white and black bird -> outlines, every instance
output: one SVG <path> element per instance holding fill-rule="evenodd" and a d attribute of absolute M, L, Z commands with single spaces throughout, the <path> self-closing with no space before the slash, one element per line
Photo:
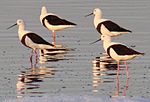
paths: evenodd
<path fill-rule="evenodd" d="M 120 69 L 120 61 L 124 61 L 124 63 L 126 66 L 126 72 L 128 78 L 128 66 L 126 62 L 126 61 L 134 58 L 138 56 L 144 55 L 144 53 L 139 52 L 132 49 L 123 44 L 115 42 L 111 42 L 111 37 L 107 35 L 101 35 L 101 40 L 103 41 L 103 45 L 104 49 L 109 56 L 113 59 L 117 61 L 118 67 L 118 71 L 117 76 L 118 76 Z"/>
<path fill-rule="evenodd" d="M 54 45 L 48 42 L 38 35 L 30 31 L 25 30 L 25 24 L 23 20 L 19 19 L 18 19 L 16 24 L 13 25 L 7 28 L 8 29 L 12 28 L 14 26 L 18 25 L 18 35 L 20 40 L 23 45 L 27 47 L 32 49 L 31 56 L 30 55 L 30 60 L 32 63 L 32 59 L 33 53 L 35 53 L 37 58 L 37 54 L 36 49 L 43 49 L 41 50 L 48 49 L 54 49 Z"/>
<path fill-rule="evenodd" d="M 104 34 L 108 35 L 112 37 L 112 36 L 116 36 L 129 33 L 131 32 L 133 32 L 120 26 L 114 22 L 108 19 L 103 19 L 102 17 L 102 13 L 101 9 L 97 8 L 95 9 L 94 10 L 94 11 L 88 15 L 85 16 L 95 15 L 94 16 L 94 24 L 95 28 L 100 34 Z"/>
<path fill-rule="evenodd" d="M 53 40 L 54 46 L 56 43 L 56 32 L 54 31 L 57 31 L 72 27 L 75 27 L 76 25 L 76 24 L 71 22 L 64 19 L 63 19 L 57 15 L 53 13 L 48 13 L 46 8 L 44 5 L 41 10 L 40 20 L 42 25 L 47 28 L 47 29 L 52 31 Z"/>

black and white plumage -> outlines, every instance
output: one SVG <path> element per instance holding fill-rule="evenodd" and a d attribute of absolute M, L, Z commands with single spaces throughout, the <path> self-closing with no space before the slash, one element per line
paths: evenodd
<path fill-rule="evenodd" d="M 120 26 L 114 22 L 108 19 L 102 19 L 102 12 L 99 8 L 95 8 L 97 9 L 94 9 L 93 13 L 92 13 L 86 16 L 88 16 L 94 14 L 94 25 L 96 30 L 101 34 L 105 34 L 111 36 L 116 36 L 129 33 L 129 32 L 133 32 Z"/>
<path fill-rule="evenodd" d="M 29 47 L 29 48 L 34 48 L 33 46 L 30 46 L 30 44 L 29 45 L 27 40 L 30 39 L 34 43 L 38 45 L 37 47 L 34 47 L 39 49 L 46 49 L 46 48 L 49 48 L 49 46 L 53 47 L 54 45 L 46 41 L 41 37 L 40 36 L 34 33 L 31 32 L 31 33 L 28 33 L 24 35 L 22 38 L 21 41 L 23 45 L 25 45 L 26 47 Z M 44 47 L 42 48 L 42 44 L 45 46 L 45 45 L 48 45 L 48 47 Z M 40 47 L 41 44 L 41 47 Z M 39 47 L 38 47 L 39 46 Z"/>
<path fill-rule="evenodd" d="M 75 27 L 70 25 L 77 25 L 73 23 L 64 19 L 59 18 L 58 16 L 54 15 L 50 14 L 52 15 L 48 15 L 43 18 L 42 21 L 43 26 L 47 28 L 48 27 L 45 22 L 46 19 L 48 23 L 54 26 L 60 26 L 61 24 L 61 27 L 56 27 L 55 29 L 53 28 L 48 28 L 50 29 L 54 30 L 52 29 L 56 30 L 59 30 L 64 29 L 68 27 Z M 66 25 L 67 25 L 67 26 L 66 27 Z"/>
<path fill-rule="evenodd" d="M 76 25 L 76 24 L 71 22 L 64 19 L 63 19 L 57 15 L 53 13 L 48 13 L 46 8 L 47 7 L 43 6 L 41 12 L 40 18 L 41 24 L 49 30 L 51 30 L 53 35 L 53 41 L 55 45 L 56 39 L 56 35 L 55 31 L 56 31 L 72 27 L 75 27 Z"/>
<path fill-rule="evenodd" d="M 124 61 L 125 65 L 126 63 L 126 68 L 127 76 L 128 78 L 128 67 L 126 61 L 127 60 L 133 59 L 134 58 L 138 56 L 144 55 L 144 53 L 139 52 L 132 49 L 120 43 L 115 42 L 111 42 L 111 37 L 107 35 L 101 35 L 101 40 L 103 40 L 103 45 L 104 49 L 109 56 L 113 59 L 117 61 L 118 65 L 118 72 L 120 69 L 119 65 L 120 66 L 119 62 L 120 64 L 120 61 Z"/>
<path fill-rule="evenodd" d="M 127 60 L 129 60 L 137 56 L 142 55 L 145 53 L 141 53 L 132 49 L 128 47 L 123 44 L 115 42 L 111 42 L 111 37 L 107 35 L 101 35 L 101 40 L 103 40 L 103 45 L 104 49 L 110 57 L 117 61 L 119 61 L 124 60 L 122 61 Z"/>
<path fill-rule="evenodd" d="M 120 44 L 114 44 L 110 46 L 107 48 L 107 54 L 114 59 L 118 61 L 123 60 L 128 60 L 140 55 L 143 55 L 143 53 L 141 53 L 130 48 L 124 45 Z"/>
<path fill-rule="evenodd" d="M 18 19 L 16 24 L 13 25 L 8 28 L 6 29 L 8 29 L 16 25 L 18 25 L 18 34 L 19 38 L 23 45 L 26 45 L 24 46 L 28 47 L 32 49 L 32 53 L 30 59 L 32 62 L 32 57 L 34 51 L 35 53 L 37 58 L 37 54 L 36 49 L 44 49 L 42 50 L 47 49 L 54 49 L 54 45 L 48 42 L 38 35 L 30 31 L 25 30 L 25 24 L 23 20 L 19 19 Z"/>

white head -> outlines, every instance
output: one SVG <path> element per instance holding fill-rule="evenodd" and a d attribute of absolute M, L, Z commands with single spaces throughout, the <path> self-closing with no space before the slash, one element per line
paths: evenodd
<path fill-rule="evenodd" d="M 22 19 L 18 19 L 17 21 L 17 25 L 20 26 L 20 25 L 24 25 L 24 21 Z"/>
<path fill-rule="evenodd" d="M 96 17 L 101 19 L 102 13 L 102 12 L 99 8 L 95 8 L 92 13 L 89 14 L 84 17 L 86 17 L 92 15 L 96 16 Z"/>
<path fill-rule="evenodd" d="M 43 15 L 47 14 L 47 10 L 45 6 L 43 6 L 41 10 L 41 15 Z"/>
<path fill-rule="evenodd" d="M 101 9 L 97 8 L 96 7 L 93 11 L 93 13 L 96 17 L 97 15 L 100 16 L 102 15 L 102 13 Z"/>
<path fill-rule="evenodd" d="M 25 25 L 23 20 L 19 19 L 18 19 L 16 23 L 6 29 L 9 29 L 17 25 L 20 27 L 24 28 L 24 24 Z"/>
<path fill-rule="evenodd" d="M 21 39 L 23 35 L 29 32 L 30 31 L 25 31 L 25 25 L 23 20 L 22 19 L 18 19 L 16 23 L 6 29 L 9 29 L 17 25 L 20 27 L 18 29 L 19 39 Z"/>
<path fill-rule="evenodd" d="M 106 41 L 110 40 L 112 38 L 110 36 L 102 34 L 101 36 L 101 40 Z"/>

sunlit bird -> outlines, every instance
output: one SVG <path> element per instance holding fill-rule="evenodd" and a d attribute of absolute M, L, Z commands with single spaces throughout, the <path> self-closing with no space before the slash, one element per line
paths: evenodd
<path fill-rule="evenodd" d="M 32 57 L 35 52 L 35 54 L 37 59 L 37 54 L 36 49 L 44 49 L 42 50 L 47 49 L 54 49 L 54 45 L 44 40 L 43 38 L 36 34 L 30 31 L 25 30 L 25 24 L 23 20 L 19 19 L 18 19 L 16 24 L 13 25 L 7 28 L 8 29 L 12 28 L 14 26 L 18 25 L 18 35 L 20 40 L 23 45 L 27 47 L 32 49 L 31 55 L 30 58 L 31 63 L 32 61 Z"/>
<path fill-rule="evenodd" d="M 105 34 L 111 36 L 116 36 L 129 33 L 129 32 L 133 32 L 129 30 L 128 30 L 124 28 L 123 28 L 117 24 L 112 21 L 108 19 L 103 19 L 102 17 L 102 13 L 101 9 L 97 8 L 95 9 L 94 10 L 94 11 L 88 15 L 84 16 L 86 17 L 92 15 L 94 15 L 94 25 L 96 30 L 101 34 Z"/>
<path fill-rule="evenodd" d="M 75 27 L 76 25 L 76 24 L 71 22 L 64 19 L 63 19 L 57 15 L 53 13 L 48 13 L 46 8 L 44 5 L 41 10 L 40 20 L 42 25 L 47 28 L 47 29 L 52 31 L 53 41 L 54 45 L 56 45 L 56 32 L 54 31 L 57 31 L 72 27 Z"/>
<path fill-rule="evenodd" d="M 129 78 L 128 71 L 128 66 L 126 62 L 126 61 L 134 58 L 138 56 L 144 55 L 144 53 L 139 52 L 132 49 L 123 44 L 115 42 L 111 42 L 111 37 L 107 35 L 101 35 L 101 40 L 103 41 L 103 45 L 104 49 L 111 58 L 117 61 L 118 67 L 117 76 L 118 76 L 120 69 L 120 61 L 124 61 L 124 63 L 126 66 L 126 72 L 127 78 Z"/>

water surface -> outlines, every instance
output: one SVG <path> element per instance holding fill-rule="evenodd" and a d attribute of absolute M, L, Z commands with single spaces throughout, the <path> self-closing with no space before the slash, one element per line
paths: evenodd
<path fill-rule="evenodd" d="M 60 95 L 90 95 L 99 96 L 104 95 L 113 96 L 120 95 L 120 96 L 124 95 L 124 91 L 126 91 L 126 95 L 129 96 L 150 97 L 150 90 L 149 86 L 150 78 L 149 74 L 150 72 L 150 67 L 149 62 L 150 54 L 149 50 L 150 48 L 149 43 L 150 43 L 149 39 L 150 11 L 149 0 L 127 0 L 123 1 L 117 0 L 112 1 L 108 0 L 81 0 L 67 0 L 63 1 L 55 0 L 34 1 L 28 0 L 24 1 L 16 0 L 10 1 L 6 0 L 2 0 L 0 4 L 0 59 L 0 71 L 0 99 L 11 98 L 23 98 L 27 96 L 37 97 L 41 97 L 45 95 L 49 95 L 53 96 Z M 30 66 L 29 57 L 30 49 L 24 47 L 20 42 L 18 38 L 17 31 L 17 27 L 6 31 L 6 28 L 15 23 L 18 18 L 23 19 L 26 23 L 26 29 L 33 31 L 37 33 L 45 39 L 50 42 L 52 41 L 51 32 L 44 28 L 40 23 L 39 17 L 41 8 L 44 4 L 49 12 L 53 12 L 60 15 L 60 16 L 73 22 L 78 24 L 76 28 L 72 28 L 57 32 L 57 42 L 63 45 L 69 49 L 74 49 L 60 55 L 54 57 L 58 59 L 54 61 L 49 61 L 44 64 L 40 64 L 36 65 L 36 68 Z M 99 38 L 98 32 L 94 29 L 93 22 L 93 16 L 86 18 L 84 16 L 92 12 L 95 7 L 101 8 L 103 12 L 103 17 L 109 19 L 113 20 L 122 26 L 129 29 L 133 31 L 131 34 L 120 36 L 112 39 L 115 41 L 124 43 L 133 48 L 137 50 L 145 53 L 145 56 L 139 57 L 133 60 L 128 61 L 130 78 L 129 80 L 126 79 L 125 68 L 122 64 L 121 69 L 121 73 L 119 76 L 119 87 L 116 83 L 116 63 L 114 62 L 100 61 L 96 62 L 96 60 L 100 60 L 104 55 L 100 53 L 104 52 L 101 42 L 91 45 L 89 43 Z M 25 78 L 26 80 L 23 84 L 20 78 Z M 18 84 L 21 85 L 18 89 Z"/>

